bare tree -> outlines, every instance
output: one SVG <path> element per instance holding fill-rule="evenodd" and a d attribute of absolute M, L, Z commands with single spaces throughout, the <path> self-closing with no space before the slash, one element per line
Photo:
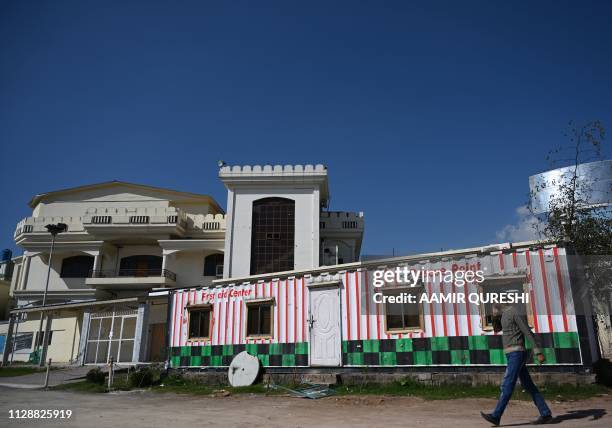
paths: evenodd
<path fill-rule="evenodd" d="M 537 223 L 538 232 L 544 240 L 556 242 L 572 247 L 579 258 L 584 274 L 584 283 L 587 287 L 599 328 L 600 345 L 604 355 L 612 350 L 612 209 L 608 203 L 595 203 L 599 200 L 593 194 L 593 187 L 602 189 L 597 183 L 598 178 L 581 173 L 581 165 L 593 161 L 602 160 L 602 145 L 605 138 L 605 130 L 600 121 L 592 121 L 580 126 L 570 122 L 567 135 L 569 143 L 550 152 L 547 158 L 552 168 L 565 166 L 563 174 L 550 182 L 541 183 L 532 190 L 531 201 L 537 200 L 538 193 L 545 190 L 551 194 L 546 212 L 537 215 L 530 204 L 532 214 L 538 216 L 541 221 Z M 605 189 L 609 195 L 612 189 Z"/>

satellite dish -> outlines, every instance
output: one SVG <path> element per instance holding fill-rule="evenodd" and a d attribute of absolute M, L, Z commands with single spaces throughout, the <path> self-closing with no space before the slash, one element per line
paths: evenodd
<path fill-rule="evenodd" d="M 234 387 L 248 386 L 254 383 L 259 373 L 260 365 L 258 358 L 249 354 L 245 351 L 242 351 L 234 357 L 229 367 L 228 374 L 229 384 Z"/>

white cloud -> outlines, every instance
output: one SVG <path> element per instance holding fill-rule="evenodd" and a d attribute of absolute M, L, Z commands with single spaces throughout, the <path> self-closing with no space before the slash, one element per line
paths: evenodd
<path fill-rule="evenodd" d="M 534 216 L 530 212 L 527 206 L 521 206 L 516 209 L 516 213 L 518 220 L 516 224 L 509 224 L 505 226 L 500 230 L 496 232 L 496 236 L 499 241 L 517 242 L 533 240 L 539 239 L 540 237 L 537 231 L 537 226 L 542 223 Z"/>

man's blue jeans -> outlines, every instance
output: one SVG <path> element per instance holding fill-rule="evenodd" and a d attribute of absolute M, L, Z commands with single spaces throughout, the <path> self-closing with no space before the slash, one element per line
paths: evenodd
<path fill-rule="evenodd" d="M 520 379 L 522 387 L 531 394 L 533 401 L 537 407 L 541 416 L 545 417 L 552 414 L 544 399 L 533 382 L 527 370 L 526 363 L 528 356 L 528 352 L 519 351 L 506 354 L 508 364 L 501 385 L 501 394 L 497 405 L 492 415 L 496 418 L 501 418 L 502 415 L 511 397 L 518 379 Z"/>

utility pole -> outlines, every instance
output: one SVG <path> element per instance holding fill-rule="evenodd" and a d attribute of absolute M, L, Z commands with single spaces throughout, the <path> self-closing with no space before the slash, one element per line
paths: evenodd
<path fill-rule="evenodd" d="M 48 265 L 45 288 L 43 296 L 38 333 L 36 339 L 41 341 L 41 345 L 36 344 L 39 351 L 39 366 L 44 368 L 46 353 L 48 339 L 45 333 L 45 337 L 41 337 L 42 331 L 44 313 L 44 309 L 48 292 L 49 281 L 56 236 L 60 233 L 67 231 L 67 225 L 63 223 L 58 223 L 56 224 L 50 224 L 45 226 L 45 227 L 52 237 Z"/>

